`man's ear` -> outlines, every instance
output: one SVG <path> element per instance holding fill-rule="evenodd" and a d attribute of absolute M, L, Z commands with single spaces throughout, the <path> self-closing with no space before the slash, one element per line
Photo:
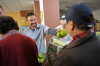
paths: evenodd
<path fill-rule="evenodd" d="M 73 21 L 69 21 L 70 29 L 73 30 L 74 30 L 74 26 L 75 28 Z"/>

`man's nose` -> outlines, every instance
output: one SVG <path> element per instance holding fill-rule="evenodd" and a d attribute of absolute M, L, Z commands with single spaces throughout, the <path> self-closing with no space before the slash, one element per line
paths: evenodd
<path fill-rule="evenodd" d="M 37 23 L 34 21 L 32 21 L 32 23 Z"/>
<path fill-rule="evenodd" d="M 35 23 L 35 21 L 32 21 L 32 23 Z"/>

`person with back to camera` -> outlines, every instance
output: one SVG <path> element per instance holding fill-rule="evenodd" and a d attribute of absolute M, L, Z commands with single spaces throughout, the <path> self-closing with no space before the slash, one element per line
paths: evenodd
<path fill-rule="evenodd" d="M 67 31 L 73 38 L 73 39 L 70 43 L 70 44 L 65 46 L 62 51 L 60 51 L 55 62 L 53 66 L 100 66 L 100 42 L 96 36 L 96 33 L 95 32 L 91 32 L 90 30 L 93 26 L 96 23 L 92 21 L 94 20 L 92 19 L 94 19 L 92 11 L 87 5 L 80 3 L 81 4 L 76 4 L 70 7 L 67 12 L 65 16 L 66 16 L 65 19 L 66 17 L 66 22 L 65 27 Z"/>
<path fill-rule="evenodd" d="M 0 35 L 2 36 L 2 40 L 0 40 L 0 66 L 39 66 L 38 59 L 37 61 L 38 54 L 37 47 L 34 41 L 30 38 L 26 36 L 19 33 L 19 28 L 16 21 L 11 17 L 7 16 L 0 16 Z"/>

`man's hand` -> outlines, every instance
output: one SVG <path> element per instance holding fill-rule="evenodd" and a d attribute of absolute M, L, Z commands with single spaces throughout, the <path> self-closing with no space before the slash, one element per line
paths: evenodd
<path fill-rule="evenodd" d="M 57 29 L 56 33 L 57 32 L 61 32 L 62 29 Z"/>

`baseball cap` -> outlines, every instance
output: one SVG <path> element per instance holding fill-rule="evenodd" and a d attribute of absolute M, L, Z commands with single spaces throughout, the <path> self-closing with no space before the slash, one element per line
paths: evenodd
<path fill-rule="evenodd" d="M 61 15 L 63 16 L 59 19 L 61 20 L 65 20 L 65 18 L 66 20 L 65 15 Z"/>
<path fill-rule="evenodd" d="M 70 20 L 76 23 L 79 23 L 89 25 L 94 25 L 95 23 L 94 21 L 93 23 L 93 19 L 92 21 L 90 15 L 94 16 L 92 15 L 92 11 L 88 5 L 81 3 L 78 4 L 76 4 L 70 7 L 67 11 L 65 15 L 66 20 Z"/>

